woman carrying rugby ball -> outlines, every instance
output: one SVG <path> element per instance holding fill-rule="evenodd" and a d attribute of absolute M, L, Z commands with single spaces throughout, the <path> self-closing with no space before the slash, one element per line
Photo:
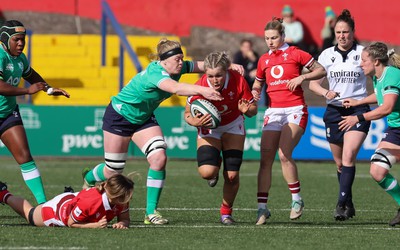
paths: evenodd
<path fill-rule="evenodd" d="M 212 119 L 211 114 L 203 114 L 199 113 L 193 117 L 190 111 L 190 104 L 199 99 L 208 99 L 200 95 L 189 96 L 184 116 L 187 123 L 198 128 L 197 151 L 198 170 L 201 177 L 208 180 L 209 186 L 214 187 L 217 183 L 222 160 L 224 164 L 224 169 L 223 173 L 224 179 L 223 198 L 220 210 L 221 218 L 221 223 L 225 225 L 230 225 L 234 223 L 232 216 L 232 207 L 239 188 L 239 172 L 242 161 L 245 137 L 244 118 L 243 114 L 249 117 L 254 116 L 257 112 L 257 106 L 248 84 L 242 75 L 234 71 L 229 69 L 231 62 L 226 53 L 222 52 L 215 52 L 208 55 L 204 61 L 205 74 L 195 85 L 211 88 L 218 91 L 224 100 L 209 100 L 218 110 L 221 116 L 221 120 L 218 127 L 212 129 Z"/>
<path fill-rule="evenodd" d="M 165 39 L 161 39 L 157 46 L 158 60 L 151 62 L 146 69 L 135 76 L 129 82 L 117 95 L 112 97 L 111 102 L 106 109 L 103 119 L 105 162 L 99 164 L 91 170 L 86 168 L 83 173 L 85 185 L 92 186 L 97 182 L 105 180 L 116 174 L 123 172 L 128 154 L 128 148 L 131 141 L 137 145 L 145 155 L 149 164 L 149 169 L 147 179 L 147 201 L 144 224 L 167 224 L 168 220 L 157 211 L 158 204 L 165 182 L 167 157 L 165 151 L 167 147 L 162 130 L 153 112 L 157 109 L 161 102 L 175 94 L 184 96 L 201 95 L 213 100 L 222 100 L 221 94 L 212 89 L 185 83 L 178 82 L 182 75 L 188 73 L 199 73 L 204 71 L 203 62 L 199 61 L 186 61 L 179 42 Z M 243 67 L 239 65 L 231 65 L 243 74 Z"/>

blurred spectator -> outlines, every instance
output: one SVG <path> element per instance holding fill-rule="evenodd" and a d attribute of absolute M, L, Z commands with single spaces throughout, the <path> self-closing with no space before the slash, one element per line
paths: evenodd
<path fill-rule="evenodd" d="M 259 57 L 258 53 L 253 49 L 253 43 L 250 39 L 244 38 L 240 43 L 240 50 L 235 53 L 233 62 L 241 65 L 244 67 L 245 71 L 244 77 L 248 83 L 250 88 L 251 89 L 254 82 L 256 73 L 257 65 Z M 265 89 L 261 98 L 259 102 L 259 106 L 265 106 L 266 104 L 266 98 Z"/>
<path fill-rule="evenodd" d="M 323 41 L 322 47 L 321 50 L 322 51 L 332 46 L 336 45 L 336 41 L 335 37 L 334 28 L 336 20 L 336 16 L 334 12 L 330 6 L 325 7 L 325 20 L 323 29 L 321 31 L 321 37 Z"/>
<path fill-rule="evenodd" d="M 234 62 L 243 66 L 245 70 L 245 72 L 244 76 L 250 87 L 251 88 L 255 79 L 255 77 L 259 55 L 253 49 L 253 44 L 251 40 L 247 39 L 243 39 L 240 44 L 240 50 L 235 53 L 234 58 Z"/>
<path fill-rule="evenodd" d="M 294 18 L 294 13 L 292 9 L 289 5 L 285 5 L 282 10 L 281 14 L 283 19 L 283 24 L 285 28 L 285 42 L 289 44 L 291 46 L 296 46 L 303 50 L 307 50 L 303 40 L 304 38 L 304 31 L 302 23 Z"/>

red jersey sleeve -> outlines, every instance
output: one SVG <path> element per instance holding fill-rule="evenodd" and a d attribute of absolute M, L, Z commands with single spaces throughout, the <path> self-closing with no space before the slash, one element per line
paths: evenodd
<path fill-rule="evenodd" d="M 87 206 L 87 203 L 81 201 L 83 200 L 79 199 L 78 198 L 77 202 L 73 208 L 71 212 L 70 217 L 76 222 L 84 222 L 89 217 L 90 211 L 90 207 Z"/>
<path fill-rule="evenodd" d="M 265 68 L 265 64 L 266 66 L 265 60 L 267 60 L 265 55 L 263 55 L 259 60 L 257 65 L 256 76 L 256 80 L 260 82 L 264 82 L 266 81 Z"/>
<path fill-rule="evenodd" d="M 101 211 L 102 203 L 102 195 L 94 188 L 86 190 L 82 190 L 77 196 L 70 214 L 71 218 L 76 222 L 93 222 L 93 215 L 99 212 L 103 214 L 105 213 Z"/>
<path fill-rule="evenodd" d="M 314 58 L 309 53 L 297 48 L 296 47 L 295 51 L 298 57 L 297 61 L 302 65 L 307 68 L 310 68 L 312 65 L 314 61 Z"/>

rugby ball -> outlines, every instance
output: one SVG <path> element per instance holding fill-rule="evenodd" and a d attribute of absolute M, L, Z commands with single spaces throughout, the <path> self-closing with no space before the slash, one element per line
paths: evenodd
<path fill-rule="evenodd" d="M 212 125 L 210 126 L 205 127 L 208 128 L 217 128 L 219 125 L 221 121 L 221 116 L 218 110 L 212 103 L 207 100 L 201 99 L 197 99 L 192 102 L 190 106 L 190 111 L 193 117 L 200 113 L 203 115 L 207 114 L 211 114 Z"/>

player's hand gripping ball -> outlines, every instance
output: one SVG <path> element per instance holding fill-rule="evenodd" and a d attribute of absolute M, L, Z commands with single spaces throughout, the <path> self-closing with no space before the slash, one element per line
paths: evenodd
<path fill-rule="evenodd" d="M 192 102 L 190 106 L 190 111 L 192 115 L 193 116 L 197 116 L 198 113 L 203 114 L 201 115 L 210 114 L 211 116 L 212 125 L 207 127 L 212 129 L 218 127 L 221 121 L 221 116 L 218 110 L 212 103 L 207 100 L 201 99 L 197 99 Z"/>

